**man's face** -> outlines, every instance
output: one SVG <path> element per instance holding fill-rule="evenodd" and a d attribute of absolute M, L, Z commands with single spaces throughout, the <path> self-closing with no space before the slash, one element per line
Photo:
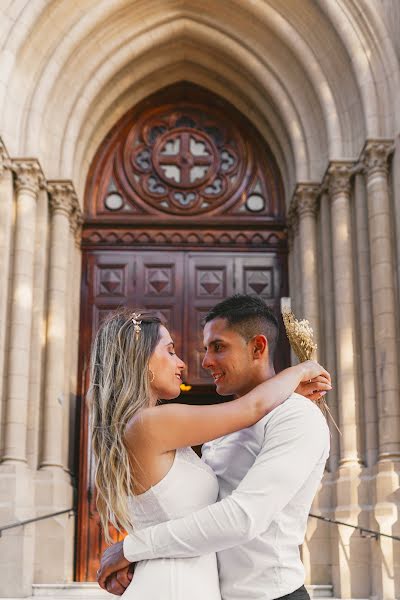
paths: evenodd
<path fill-rule="evenodd" d="M 241 396 L 255 386 L 255 367 L 253 357 L 253 346 L 251 342 L 247 343 L 244 338 L 227 323 L 226 319 L 217 318 L 205 324 L 203 335 L 203 340 L 206 353 L 202 363 L 202 367 L 209 370 L 215 381 L 217 393 L 223 396 L 230 395 Z"/>

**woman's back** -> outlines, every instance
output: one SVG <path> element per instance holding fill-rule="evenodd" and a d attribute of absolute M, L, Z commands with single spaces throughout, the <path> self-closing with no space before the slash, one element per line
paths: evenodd
<path fill-rule="evenodd" d="M 218 482 L 214 473 L 194 452 L 190 447 L 176 450 L 175 457 L 171 468 L 162 480 L 142 494 L 130 497 L 129 507 L 134 525 L 137 530 L 165 521 L 184 516 L 215 502 L 218 496 Z M 133 579 L 124 596 L 133 600 L 159 600 L 161 590 L 163 600 L 204 600 L 220 600 L 219 582 L 215 553 L 194 558 L 184 559 L 160 559 L 140 562 L 136 567 Z"/>

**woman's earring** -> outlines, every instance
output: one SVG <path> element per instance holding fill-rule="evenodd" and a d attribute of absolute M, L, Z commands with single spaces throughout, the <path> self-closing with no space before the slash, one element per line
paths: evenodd
<path fill-rule="evenodd" d="M 153 383 L 155 379 L 155 376 L 153 372 L 149 369 L 149 372 L 151 375 L 150 383 Z"/>

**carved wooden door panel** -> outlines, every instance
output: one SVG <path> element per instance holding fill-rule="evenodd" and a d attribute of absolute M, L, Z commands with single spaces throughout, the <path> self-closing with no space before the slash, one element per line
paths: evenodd
<path fill-rule="evenodd" d="M 88 366 L 91 343 L 101 321 L 110 311 L 122 306 L 154 311 L 164 318 L 176 343 L 177 352 L 187 364 L 187 381 L 195 387 L 197 392 L 205 390 L 203 402 L 207 402 L 206 391 L 213 383 L 208 373 L 201 366 L 204 354 L 202 336 L 202 320 L 210 308 L 233 293 L 245 293 L 262 297 L 279 312 L 280 297 L 286 292 L 286 278 L 278 253 L 202 252 L 186 252 L 182 251 L 154 252 L 125 250 L 88 252 L 86 260 L 82 322 L 86 324 L 84 332 L 84 351 L 83 363 Z M 81 447 L 87 448 L 81 464 L 79 546 L 78 579 L 94 581 L 100 555 L 105 546 L 95 503 L 94 466 L 88 433 L 87 410 L 80 430 L 86 438 L 81 441 Z M 288 364 L 287 343 L 283 339 L 278 348 L 276 366 L 280 369 Z M 85 395 L 89 382 L 87 368 L 83 387 Z"/>
<path fill-rule="evenodd" d="M 133 297 L 134 305 L 140 308 L 142 307 L 148 311 L 154 312 L 159 315 L 166 324 L 175 342 L 177 354 L 183 355 L 183 343 L 184 338 L 183 327 L 182 301 L 184 276 L 183 267 L 183 252 L 143 252 L 135 258 L 135 288 Z"/>
<path fill-rule="evenodd" d="M 280 306 L 280 298 L 288 294 L 287 270 L 285 262 L 281 254 L 275 253 L 258 253 L 254 255 L 244 254 L 237 254 L 235 258 L 235 288 L 237 292 L 261 297 L 274 311 L 280 324 L 280 334 L 275 355 L 274 365 L 277 372 L 290 365 L 290 354 L 289 347 L 282 320 Z"/>
<path fill-rule="evenodd" d="M 234 278 L 234 256 L 227 254 L 192 253 L 187 256 L 186 269 L 185 303 L 187 316 L 185 330 L 188 342 L 187 352 L 188 380 L 191 384 L 199 385 L 212 383 L 212 379 L 207 371 L 203 369 L 201 365 L 204 357 L 202 328 L 202 322 L 209 309 L 225 298 L 233 294 L 235 289 Z"/>
<path fill-rule="evenodd" d="M 204 253 L 189 253 L 186 258 L 185 299 L 188 326 L 185 326 L 184 337 L 189 340 L 188 349 L 186 359 L 188 364 L 189 382 L 196 385 L 208 384 L 212 382 L 208 372 L 203 369 L 201 365 L 204 355 L 202 339 L 202 321 L 208 310 L 220 301 L 234 293 L 243 293 L 263 298 L 274 310 L 280 320 L 280 298 L 287 293 L 287 283 L 279 255 L 275 253 L 259 253 L 250 255 L 242 253 Z M 275 367 L 280 370 L 288 364 L 287 344 L 283 335 L 276 354 Z"/>
<path fill-rule="evenodd" d="M 110 311 L 126 306 L 156 312 L 167 321 L 173 336 L 176 341 L 177 351 L 182 353 L 183 324 L 182 309 L 183 253 L 134 252 L 130 251 L 108 252 L 88 253 L 84 270 L 83 296 L 85 300 L 82 306 L 82 321 L 85 325 L 81 359 L 83 366 L 83 397 L 85 398 L 89 383 L 89 364 L 91 343 L 100 324 Z M 81 448 L 86 448 L 85 455 L 81 457 L 81 473 L 79 507 L 78 546 L 78 580 L 95 580 L 99 559 L 105 544 L 96 507 L 94 479 L 94 459 L 88 434 L 89 427 L 87 411 L 85 409 L 81 429 Z"/>

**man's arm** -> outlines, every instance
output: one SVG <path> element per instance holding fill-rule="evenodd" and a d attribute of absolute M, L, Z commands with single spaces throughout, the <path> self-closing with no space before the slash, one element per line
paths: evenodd
<path fill-rule="evenodd" d="M 163 557 L 191 557 L 216 551 L 220 551 L 249 541 L 267 529 L 276 514 L 283 509 L 303 485 L 316 465 L 326 453 L 329 442 L 329 432 L 324 418 L 317 407 L 298 401 L 289 407 L 283 405 L 275 410 L 266 425 L 265 442 L 254 464 L 236 490 L 227 498 L 185 517 L 156 525 L 139 531 L 126 537 L 124 541 L 124 554 L 126 559 L 132 562 Z"/>

